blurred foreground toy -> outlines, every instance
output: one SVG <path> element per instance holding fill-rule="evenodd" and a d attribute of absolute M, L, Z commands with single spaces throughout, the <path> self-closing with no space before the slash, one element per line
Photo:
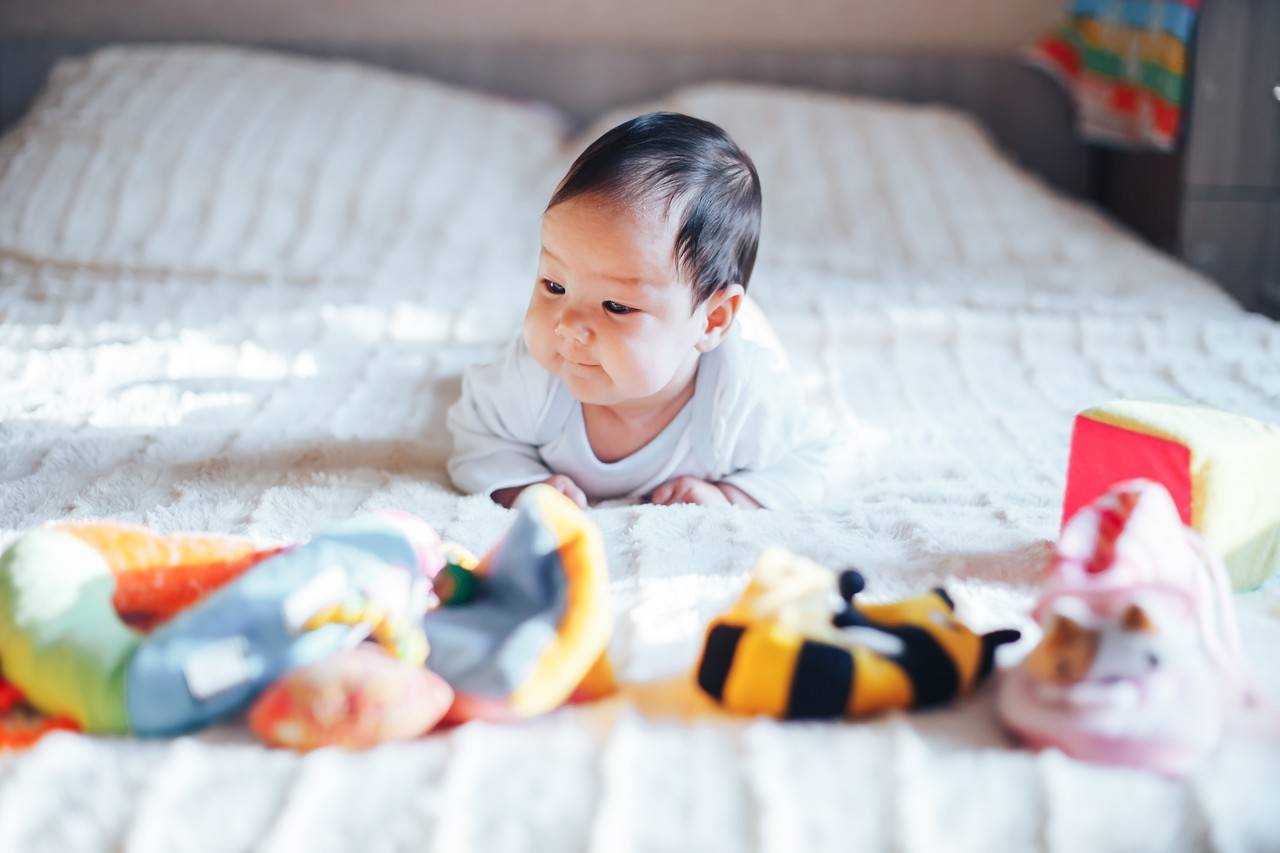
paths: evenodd
<path fill-rule="evenodd" d="M 434 606 L 422 620 L 431 647 L 430 671 L 395 661 L 374 647 L 346 651 L 286 676 L 263 694 L 249 714 L 249 725 L 263 741 L 300 750 L 324 746 L 358 747 L 413 737 L 430 730 L 442 716 L 449 722 L 522 718 L 552 710 L 568 701 L 599 698 L 615 687 L 605 652 L 611 623 L 604 549 L 597 529 L 573 503 L 549 487 L 527 489 L 516 504 L 516 519 L 506 535 L 482 561 L 456 544 L 443 545 L 440 570 L 431 577 Z"/>
<path fill-rule="evenodd" d="M 1119 483 L 1136 478 L 1151 479 L 1167 488 L 1182 523 L 1195 528 L 1222 557 L 1234 590 L 1257 588 L 1280 564 L 1280 426 L 1202 407 L 1128 400 L 1111 402 L 1080 413 L 1074 424 L 1062 520 L 1064 526 L 1082 509 Z"/>
<path fill-rule="evenodd" d="M 1235 713 L 1260 706 L 1261 699 L 1245 667 L 1225 573 L 1219 559 L 1196 532 L 1184 525 L 1166 488 L 1151 481 L 1137 480 L 1120 484 L 1075 514 L 1063 531 L 1046 585 L 1033 614 L 1045 632 L 1040 642 L 1021 664 L 1002 675 L 996 707 L 1004 724 L 1032 746 L 1054 746 L 1079 759 L 1145 768 L 1173 775 L 1187 772 L 1216 742 Z"/>
<path fill-rule="evenodd" d="M 1018 631 L 1004 630 L 978 635 L 956 619 L 952 599 L 941 589 L 902 601 L 874 604 L 853 601 L 863 587 L 863 577 L 853 570 L 837 574 L 776 547 L 761 553 L 749 584 L 733 608 L 710 624 L 697 672 L 697 682 L 704 691 L 732 712 L 787 718 L 859 717 L 893 709 L 919 708 L 941 704 L 969 691 L 991 671 L 996 647 L 1018 639 Z"/>
<path fill-rule="evenodd" d="M 123 623 L 114 605 L 121 549 L 111 550 L 121 542 L 142 543 L 147 554 L 163 553 L 166 537 L 130 530 L 115 538 L 105 535 L 109 525 L 101 525 L 89 536 L 81 529 L 46 527 L 24 534 L 0 556 L 0 669 L 35 709 L 49 716 L 67 718 L 87 732 L 157 735 L 188 731 L 244 709 L 260 690 L 288 670 L 325 658 L 374 632 L 386 648 L 420 666 L 427 652 L 419 621 L 425 598 L 426 577 L 440 568 L 421 561 L 439 559 L 439 539 L 422 521 L 374 515 L 349 522 L 306 543 L 263 558 L 147 635 Z M 177 536 L 169 541 L 178 560 L 189 558 L 193 550 L 234 561 L 254 553 L 243 540 Z"/>
<path fill-rule="evenodd" d="M 509 533 L 482 562 L 457 545 L 445 545 L 425 521 L 394 511 L 355 519 L 302 544 L 264 549 L 244 538 L 209 534 L 160 534 L 133 525 L 99 522 L 47 526 L 24 534 L 0 556 L 0 672 L 40 716 L 0 716 L 12 721 L 10 743 L 23 746 L 50 727 L 75 727 L 91 733 L 173 734 L 195 729 L 253 706 L 249 725 L 266 743 L 300 749 L 366 745 L 423 734 L 450 708 L 450 720 L 532 716 L 573 700 L 599 698 L 615 687 L 605 650 L 611 627 L 605 556 L 599 532 L 572 502 L 548 487 L 526 490 Z M 427 671 L 428 633 L 437 645 Z M 352 649 L 367 637 L 377 645 Z"/>
<path fill-rule="evenodd" d="M 543 713 L 574 699 L 591 700 L 613 691 L 616 685 L 606 652 L 611 630 L 607 564 L 603 541 L 597 529 L 573 502 L 547 485 L 527 488 L 516 502 L 517 517 L 504 538 L 471 570 L 453 563 L 436 585 L 444 591 L 445 605 L 429 613 L 423 623 L 432 648 L 432 668 L 450 684 L 457 696 L 447 720 L 523 718 Z"/>

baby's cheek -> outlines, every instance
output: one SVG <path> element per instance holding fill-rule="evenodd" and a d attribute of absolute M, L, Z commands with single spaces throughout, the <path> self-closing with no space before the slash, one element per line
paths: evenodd
<path fill-rule="evenodd" d="M 555 354 L 555 346 L 553 338 L 553 333 L 545 319 L 537 310 L 531 308 L 526 315 L 523 327 L 523 335 L 526 347 L 537 362 L 550 371 Z"/>
<path fill-rule="evenodd" d="M 656 393 L 669 383 L 674 373 L 673 354 L 665 350 L 661 342 L 652 340 L 647 337 L 638 336 L 626 341 L 620 349 L 619 356 L 620 368 L 613 377 L 620 386 L 625 383 L 629 396 L 640 397 Z"/>

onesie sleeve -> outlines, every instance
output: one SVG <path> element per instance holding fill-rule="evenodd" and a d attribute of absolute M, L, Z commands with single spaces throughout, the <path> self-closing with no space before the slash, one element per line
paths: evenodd
<path fill-rule="evenodd" d="M 716 438 L 726 475 L 720 480 L 738 487 L 767 509 L 817 504 L 825 497 L 834 448 L 831 430 L 805 402 L 795 376 L 767 351 L 744 342 L 745 354 L 725 380 L 718 406 Z"/>
<path fill-rule="evenodd" d="M 546 479 L 551 473 L 543 463 L 536 444 L 538 425 L 546 410 L 553 387 L 553 378 L 537 364 L 518 334 L 499 360 L 488 364 L 472 366 L 464 372 L 460 399 L 447 412 L 447 425 L 453 437 L 453 449 L 448 462 L 448 472 L 456 487 L 464 492 L 490 494 L 497 489 L 526 485 Z"/>

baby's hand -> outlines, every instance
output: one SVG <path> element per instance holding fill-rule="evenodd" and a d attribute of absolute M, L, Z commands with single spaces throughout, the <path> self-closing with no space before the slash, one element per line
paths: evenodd
<path fill-rule="evenodd" d="M 541 482 L 550 486 L 575 502 L 579 508 L 586 509 L 588 505 L 584 492 L 566 475 L 554 475 Z"/>
<path fill-rule="evenodd" d="M 564 475 L 554 475 L 541 482 L 550 486 L 573 501 L 581 509 L 587 509 L 587 501 L 584 493 L 570 478 Z M 493 500 L 504 507 L 510 508 L 518 496 L 527 486 L 517 486 L 496 490 L 491 495 Z"/>
<path fill-rule="evenodd" d="M 759 508 L 760 504 L 744 492 L 729 483 L 712 483 L 689 476 L 680 476 L 656 488 L 649 499 L 655 505 L 666 505 L 689 503 L 705 506 L 723 506 L 732 505 L 750 508 Z"/>

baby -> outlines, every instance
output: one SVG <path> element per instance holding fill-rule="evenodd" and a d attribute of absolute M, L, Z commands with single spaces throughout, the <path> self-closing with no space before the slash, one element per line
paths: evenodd
<path fill-rule="evenodd" d="M 556 189 L 542 217 L 540 265 L 522 328 L 497 362 L 467 370 L 460 399 L 447 414 L 455 445 L 447 469 L 461 491 L 486 493 L 505 507 L 529 484 L 548 483 L 580 505 L 613 498 L 641 498 L 657 504 L 687 503 L 763 507 L 815 502 L 822 494 L 828 444 L 808 416 L 779 350 L 752 343 L 739 327 L 750 312 L 745 296 L 757 251 L 761 214 L 761 188 L 754 165 L 719 126 L 675 112 L 642 115 L 607 132 L 580 154 Z"/>

